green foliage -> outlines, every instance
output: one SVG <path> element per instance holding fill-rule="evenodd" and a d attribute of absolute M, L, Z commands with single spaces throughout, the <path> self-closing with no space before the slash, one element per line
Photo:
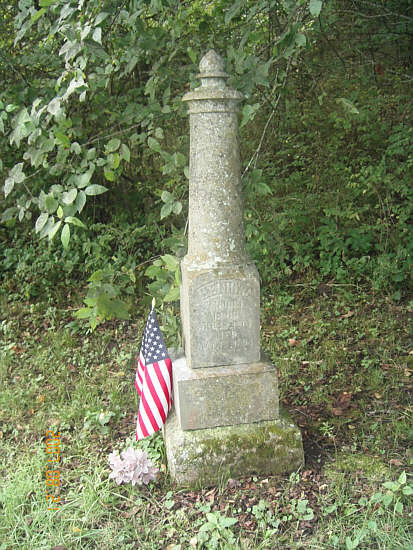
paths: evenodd
<path fill-rule="evenodd" d="M 90 437 L 90 432 L 97 432 L 104 435 L 109 433 L 109 427 L 108 425 L 112 417 L 114 417 L 116 413 L 109 411 L 101 411 L 96 412 L 92 411 L 88 411 L 88 412 L 84 419 L 84 423 L 81 437 Z"/>
<path fill-rule="evenodd" d="M 145 275 L 156 280 L 148 286 L 152 295 L 159 296 L 161 301 L 167 302 L 176 301 L 179 299 L 180 280 L 180 265 L 178 259 L 174 256 L 167 254 L 154 261 L 152 265 L 145 270 Z"/>
<path fill-rule="evenodd" d="M 115 448 L 119 451 L 125 450 L 131 447 L 135 449 L 140 449 L 146 452 L 149 458 L 159 467 L 161 464 L 166 462 L 166 458 L 165 447 L 161 431 L 159 431 L 150 436 L 138 441 L 137 442 L 135 436 L 126 438 L 126 440 L 119 441 Z"/>
<path fill-rule="evenodd" d="M 257 527 L 265 533 L 265 537 L 268 538 L 275 535 L 281 523 L 281 518 L 278 518 L 273 512 L 268 502 L 261 498 L 258 503 L 252 507 L 252 513 L 255 518 L 257 522 Z"/>
<path fill-rule="evenodd" d="M 143 267 L 151 256 L 151 244 L 147 236 L 153 237 L 144 226 L 118 223 L 110 224 L 94 224 L 90 226 L 88 233 L 72 233 L 70 250 L 63 250 L 56 241 L 45 247 L 42 242 L 32 239 L 30 233 L 22 233 L 16 229 L 8 231 L 9 237 L 0 241 L 0 275 L 2 282 L 8 286 L 8 296 L 18 299 L 36 298 L 52 296 L 56 299 L 66 292 L 77 294 L 86 277 L 99 270 L 109 270 L 122 293 L 138 288 L 142 288 Z M 136 286 L 132 278 L 136 278 Z M 136 264 L 139 260 L 143 265 Z"/>
<path fill-rule="evenodd" d="M 226 59 L 230 84 L 246 95 L 240 118 L 240 136 L 246 204 L 245 223 L 249 252 L 258 265 L 263 288 L 311 274 L 315 279 L 367 286 L 398 301 L 404 299 L 412 288 L 412 187 L 411 36 L 413 32 L 410 3 L 387 0 L 385 10 L 381 5 L 355 0 L 350 10 L 345 2 L 326 3 L 319 0 L 219 0 L 209 3 L 162 0 L 38 2 L 24 0 L 3 6 L 2 53 L 0 57 L 0 167 L 4 196 L 0 205 L 0 272 L 11 296 L 28 298 L 63 293 L 66 286 L 79 289 L 89 282 L 84 308 L 77 313 L 93 326 L 110 318 L 126 318 L 134 294 L 149 303 L 144 287 L 157 298 L 163 324 L 171 337 L 177 329 L 178 263 L 185 251 L 185 230 L 188 207 L 188 118 L 180 98 L 186 89 L 197 86 L 197 63 L 212 46 Z M 88 280 L 96 271 L 101 280 Z"/>
<path fill-rule="evenodd" d="M 221 548 L 223 544 L 227 548 L 235 548 L 236 539 L 230 528 L 237 522 L 236 518 L 227 517 L 222 515 L 219 511 L 215 512 L 206 512 L 206 521 L 200 526 L 198 538 L 203 547 L 207 549 L 214 549 Z"/>
<path fill-rule="evenodd" d="M 144 0 L 127 2 L 42 2 L 38 10 L 29 0 L 20 0 L 14 18 L 14 57 L 8 70 L 18 74 L 17 84 L 4 86 L 5 98 L 0 104 L 0 129 L 5 137 L 2 146 L 5 176 L 4 193 L 9 200 L 2 221 L 30 219 L 36 212 L 35 230 L 41 238 L 48 236 L 50 241 L 61 231 L 61 242 L 67 249 L 71 236 L 70 224 L 80 224 L 78 216 L 83 215 L 93 197 L 108 192 L 113 198 L 126 183 L 138 188 L 143 202 L 151 192 L 152 183 L 149 174 L 168 174 L 180 187 L 183 172 L 188 173 L 186 157 L 187 138 L 175 140 L 175 131 L 170 130 L 183 115 L 183 107 L 179 99 L 189 77 L 193 82 L 196 60 L 209 44 L 213 22 L 215 48 L 224 50 L 236 74 L 236 84 L 251 95 L 261 88 L 271 88 L 274 76 L 273 63 L 283 66 L 306 44 L 300 31 L 311 28 L 303 1 L 288 3 L 272 0 L 252 5 L 246 2 L 224 0 L 205 6 L 197 2 L 187 6 L 176 0 L 149 3 Z M 183 203 L 165 190 L 162 196 L 161 220 L 172 213 L 180 215 Z M 285 31 L 271 52 L 267 48 L 267 29 L 274 25 L 272 12 L 284 21 L 277 26 Z M 264 98 L 244 107 L 243 125 L 247 123 L 264 102 Z M 310 3 L 310 12 L 316 15 L 321 11 Z M 286 72 L 277 70 L 282 82 Z M 231 44 L 239 40 L 237 50 Z M 263 50 L 259 57 L 255 53 L 259 49 Z M 226 41 L 229 32 L 232 40 Z"/>
<path fill-rule="evenodd" d="M 340 548 L 344 547 L 347 550 L 352 550 L 358 548 L 367 548 L 381 537 L 381 525 L 386 518 L 402 516 L 404 510 L 404 506 L 408 504 L 409 498 L 413 493 L 413 486 L 408 482 L 406 472 L 403 471 L 399 476 L 398 481 L 386 481 L 380 485 L 386 490 L 384 493 L 380 491 L 373 492 L 369 495 L 362 496 L 357 499 L 357 503 L 351 504 L 341 500 L 323 508 L 322 512 L 324 516 L 334 515 L 352 517 L 363 517 L 363 522 L 358 522 L 352 527 L 352 532 L 343 536 L 343 540 L 344 546 L 340 545 L 340 538 L 335 535 L 331 537 L 331 543 L 333 548 Z"/>
<path fill-rule="evenodd" d="M 379 513 L 383 513 L 383 509 L 391 508 L 394 513 L 402 514 L 405 506 L 409 501 L 408 497 L 413 496 L 413 483 L 408 482 L 406 473 L 404 470 L 400 475 L 397 481 L 388 481 L 383 484 L 383 488 L 387 490 L 385 493 L 379 492 L 373 494 L 368 503 L 370 505 L 378 505 L 378 509 Z"/>
<path fill-rule="evenodd" d="M 275 151 L 265 155 L 265 164 L 260 175 L 273 195 L 260 196 L 259 189 L 248 183 L 247 190 L 246 231 L 250 253 L 259 262 L 261 274 L 268 280 L 311 270 L 342 283 L 356 282 L 369 285 L 378 291 L 388 293 L 398 300 L 409 292 L 412 284 L 412 207 L 413 201 L 411 175 L 413 145 L 411 127 L 401 123 L 390 129 L 384 114 L 388 108 L 389 97 L 382 93 L 373 100 L 367 91 L 363 100 L 370 102 L 357 115 L 338 112 L 335 103 L 318 107 L 314 105 L 301 115 L 296 104 L 291 101 L 291 112 Z M 399 111 L 392 111 L 392 117 L 400 117 L 405 108 L 402 104 Z M 328 125 L 325 117 L 327 107 L 330 113 Z M 264 202 L 271 205 L 271 209 L 265 210 Z M 334 129 L 339 123 L 340 131 Z"/>
<path fill-rule="evenodd" d="M 172 225 L 172 236 L 164 240 L 163 245 L 173 253 L 163 255 L 155 259 L 152 263 L 145 271 L 145 276 L 152 280 L 148 285 L 148 289 L 151 296 L 155 298 L 157 305 L 157 309 L 161 322 L 163 334 L 168 344 L 173 347 L 179 348 L 181 343 L 180 336 L 181 332 L 180 328 L 178 310 L 178 304 L 180 296 L 180 285 L 181 281 L 180 264 L 180 260 L 184 255 L 186 248 L 186 241 L 184 233 L 175 229 Z"/>
<path fill-rule="evenodd" d="M 397 305 L 366 292 L 352 293 L 346 285 L 302 283 L 291 284 L 279 304 L 277 289 L 262 301 L 263 345 L 278 361 L 281 371 L 281 395 L 295 406 L 297 418 L 310 439 L 318 443 L 316 461 L 290 476 L 255 476 L 233 481 L 205 490 L 175 490 L 166 471 L 165 447 L 160 433 L 137 443 L 134 436 L 138 400 L 133 381 L 136 355 L 144 322 L 143 313 L 138 322 L 101 326 L 98 335 L 80 333 L 73 335 L 63 326 L 70 317 L 65 301 L 57 308 L 53 297 L 41 296 L 34 300 L 10 300 L 0 295 L 0 376 L 4 384 L 0 393 L 1 431 L 0 467 L 4 474 L 0 490 L 0 531 L 4 547 L 38 550 L 63 545 L 74 550 L 126 548 L 174 548 L 183 550 L 189 547 L 226 549 L 245 547 L 264 549 L 301 547 L 343 550 L 350 544 L 359 549 L 411 547 L 411 479 L 406 473 L 412 461 L 409 445 L 411 441 L 410 403 L 408 394 L 411 345 L 408 304 Z M 131 446 L 145 450 L 161 469 L 156 485 L 139 489 L 114 485 L 108 477 L 107 453 L 115 448 L 121 450 Z M 61 492 L 62 506 L 56 513 L 48 511 L 45 496 L 46 456 L 43 437 L 47 428 L 62 432 Z M 343 388 L 352 394 L 351 404 L 342 416 L 333 416 L 330 406 Z M 109 235 L 99 234 L 101 261 L 117 238 L 126 232 L 108 225 Z M 323 438 L 317 426 L 328 422 L 336 438 L 332 442 Z M 130 234 L 120 249 L 142 246 Z M 304 519 L 312 509 L 314 518 Z M 295 346 L 287 341 L 294 336 Z"/>
<path fill-rule="evenodd" d="M 90 276 L 87 295 L 84 299 L 85 306 L 74 313 L 77 319 L 88 319 L 92 330 L 94 330 L 98 324 L 116 318 L 125 320 L 129 318 L 129 307 L 131 306 L 119 298 L 122 286 L 128 294 L 133 294 L 133 288 L 129 284 L 137 282 L 132 268 L 123 277 L 119 278 L 117 273 L 111 266 L 104 269 L 96 271 Z"/>

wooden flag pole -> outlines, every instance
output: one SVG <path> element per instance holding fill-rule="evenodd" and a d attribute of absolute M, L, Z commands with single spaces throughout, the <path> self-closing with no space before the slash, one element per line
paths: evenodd
<path fill-rule="evenodd" d="M 156 308 L 155 307 L 156 301 L 154 297 L 152 300 L 152 309 Z"/>

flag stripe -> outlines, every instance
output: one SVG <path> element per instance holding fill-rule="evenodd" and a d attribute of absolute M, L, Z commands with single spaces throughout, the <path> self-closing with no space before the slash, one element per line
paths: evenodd
<path fill-rule="evenodd" d="M 135 387 L 138 392 L 139 396 L 141 393 L 141 388 L 140 381 L 138 377 L 138 373 L 136 370 L 135 381 Z"/>
<path fill-rule="evenodd" d="M 155 368 L 151 377 L 151 380 L 158 396 L 158 397 L 162 404 L 164 410 L 167 415 L 168 410 L 169 410 L 168 406 L 169 396 L 165 394 L 164 390 L 160 381 L 159 376 L 161 367 L 158 363 L 156 368 Z"/>
<path fill-rule="evenodd" d="M 167 400 L 168 404 L 168 412 L 172 405 L 172 361 L 168 358 L 163 361 L 159 362 L 160 371 L 167 388 L 167 392 L 168 393 L 164 394 Z"/>
<path fill-rule="evenodd" d="M 142 401 L 141 400 L 141 405 L 139 410 L 140 422 L 141 427 L 145 437 L 154 433 L 153 430 L 151 423 L 147 415 L 146 409 L 143 405 Z"/>
<path fill-rule="evenodd" d="M 162 360 L 159 364 L 155 364 L 155 369 L 156 375 L 166 401 L 168 403 L 170 396 L 170 391 L 168 385 L 166 381 L 169 378 L 166 366 Z"/>
<path fill-rule="evenodd" d="M 141 399 L 141 403 L 148 419 L 151 427 L 153 431 L 152 433 L 158 430 L 159 428 L 157 423 L 150 406 L 149 405 L 146 396 L 147 391 L 143 391 Z M 146 424 L 148 427 L 149 428 L 149 424 Z"/>
<path fill-rule="evenodd" d="M 166 418 L 166 414 L 168 411 L 167 402 L 163 403 L 161 400 L 161 395 L 157 389 L 154 385 L 157 379 L 154 370 L 151 368 L 147 370 L 146 377 L 146 382 L 148 391 L 145 393 L 147 400 L 151 405 L 151 409 L 154 415 L 158 414 L 159 418 L 158 423 L 158 430 L 165 422 Z M 157 365 L 155 363 L 153 366 Z"/>
<path fill-rule="evenodd" d="M 159 326 L 154 309 L 151 309 L 145 328 L 140 351 L 137 363 L 134 384 L 140 397 L 137 422 L 136 423 L 136 440 L 142 439 L 158 431 L 164 424 L 172 405 L 172 363 L 167 351 Z"/>
<path fill-rule="evenodd" d="M 139 431 L 141 435 L 140 438 L 143 438 L 149 435 L 148 431 L 143 420 L 141 412 L 140 411 L 138 418 L 138 423 Z"/>
<path fill-rule="evenodd" d="M 163 373 L 163 377 L 166 383 L 168 390 L 168 395 L 171 395 L 172 391 L 172 363 L 170 358 L 166 358 L 165 360 L 159 362 L 160 367 Z"/>
<path fill-rule="evenodd" d="M 139 394 L 140 395 L 141 395 L 143 383 L 145 367 L 143 363 L 143 357 L 141 352 L 140 354 L 136 372 L 135 385 Z"/>

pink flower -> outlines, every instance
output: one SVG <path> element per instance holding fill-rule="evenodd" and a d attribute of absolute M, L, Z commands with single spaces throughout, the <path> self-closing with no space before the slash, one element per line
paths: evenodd
<path fill-rule="evenodd" d="M 155 480 L 159 471 L 148 457 L 147 453 L 139 449 L 135 450 L 131 447 L 121 453 L 122 461 L 117 453 L 111 453 L 108 458 L 110 466 L 112 470 L 109 477 L 115 480 L 117 484 L 132 482 L 133 487 L 136 484 L 140 485 L 144 484 L 147 485 L 150 481 Z"/>
<path fill-rule="evenodd" d="M 123 468 L 124 464 L 117 453 L 111 453 L 108 458 L 110 466 L 112 470 L 109 477 L 115 480 L 118 485 L 122 483 L 124 479 L 124 473 Z"/>

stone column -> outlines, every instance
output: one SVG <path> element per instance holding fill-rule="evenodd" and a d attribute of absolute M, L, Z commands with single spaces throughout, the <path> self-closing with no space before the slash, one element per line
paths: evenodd
<path fill-rule="evenodd" d="M 190 127 L 189 237 L 188 242 L 188 252 L 182 263 L 181 313 L 185 354 L 189 367 L 196 368 L 248 363 L 259 360 L 260 356 L 260 300 L 259 277 L 255 266 L 246 254 L 238 136 L 238 110 L 242 94 L 226 86 L 227 75 L 224 71 L 224 61 L 212 50 L 205 55 L 200 64 L 201 87 L 186 94 L 183 99 L 189 105 Z"/>
<path fill-rule="evenodd" d="M 303 464 L 303 450 L 300 431 L 279 408 L 277 369 L 260 354 L 260 293 L 258 271 L 246 254 L 241 187 L 237 115 L 241 94 L 227 87 L 223 60 L 212 50 L 200 61 L 201 86 L 182 98 L 189 105 L 191 139 L 190 144 L 189 233 L 188 253 L 182 261 L 181 310 L 184 347 L 173 359 L 173 394 L 174 406 L 164 426 L 164 435 L 170 475 L 177 485 L 186 486 L 215 484 L 224 476 L 281 473 L 293 471 Z"/>

